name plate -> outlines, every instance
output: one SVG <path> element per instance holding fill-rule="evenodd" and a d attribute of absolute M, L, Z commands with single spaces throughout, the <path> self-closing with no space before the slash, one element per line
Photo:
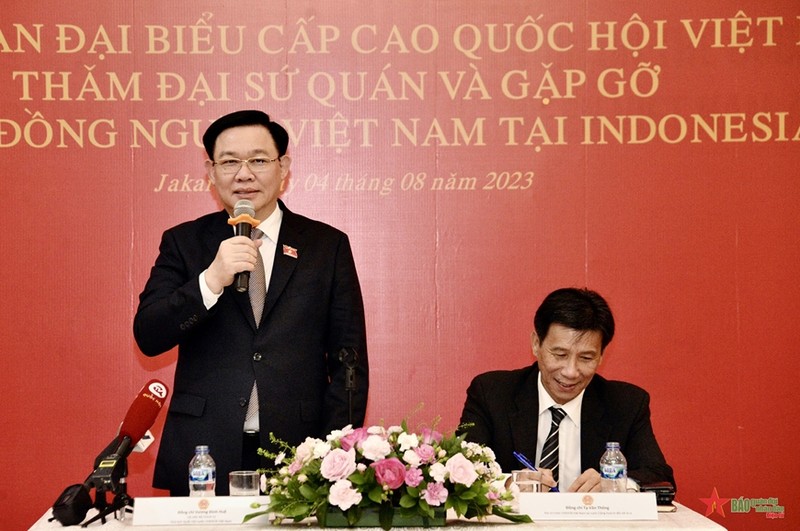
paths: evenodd
<path fill-rule="evenodd" d="M 580 521 L 602 520 L 606 521 L 621 520 L 658 520 L 655 492 L 644 492 L 642 493 L 519 493 L 519 511 L 530 516 L 535 521 L 555 520 Z"/>
<path fill-rule="evenodd" d="M 165 525 L 169 526 L 182 525 L 241 524 L 246 515 L 264 510 L 269 502 L 269 496 L 220 496 L 216 497 L 136 497 L 134 502 L 133 519 L 133 526 L 146 525 Z M 269 523 L 268 515 L 263 515 L 247 521 L 247 527 L 251 524 L 263 527 Z M 264 506 L 260 508 L 253 508 L 252 503 L 259 503 Z"/>

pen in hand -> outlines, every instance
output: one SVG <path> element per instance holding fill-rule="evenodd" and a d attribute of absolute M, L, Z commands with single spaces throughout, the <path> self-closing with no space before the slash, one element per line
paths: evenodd
<path fill-rule="evenodd" d="M 528 469 L 533 471 L 537 471 L 537 469 L 527 457 L 523 454 L 516 451 L 512 451 L 514 456 L 518 462 Z M 559 492 L 558 486 L 550 487 L 550 492 Z"/>

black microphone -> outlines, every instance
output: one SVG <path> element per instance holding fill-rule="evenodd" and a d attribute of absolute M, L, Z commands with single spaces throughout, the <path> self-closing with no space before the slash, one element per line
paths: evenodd
<path fill-rule="evenodd" d="M 233 217 L 227 222 L 235 226 L 235 236 L 244 236 L 250 238 L 251 234 L 252 228 L 258 224 L 258 221 L 254 219 L 255 211 L 253 203 L 248 200 L 243 199 L 236 202 L 234 208 Z M 249 288 L 249 281 L 250 271 L 243 271 L 235 274 L 234 285 L 237 292 L 246 292 Z"/>
<path fill-rule="evenodd" d="M 349 391 L 353 391 L 356 389 L 355 380 L 355 370 L 358 360 L 358 354 L 355 348 L 349 347 L 344 347 L 339 352 L 339 361 L 343 363 L 346 369 L 345 375 L 345 389 Z"/>
<path fill-rule="evenodd" d="M 349 347 L 345 347 L 340 350 L 338 354 L 339 361 L 345 365 L 345 387 L 348 397 L 348 420 L 351 425 L 353 421 L 353 395 L 356 390 L 356 368 L 358 361 L 358 354 L 355 348 Z"/>

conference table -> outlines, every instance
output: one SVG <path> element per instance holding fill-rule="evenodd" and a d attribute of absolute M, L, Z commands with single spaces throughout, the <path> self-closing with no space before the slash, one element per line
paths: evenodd
<path fill-rule="evenodd" d="M 724 530 L 725 528 L 700 514 L 676 502 L 676 512 L 658 513 L 658 520 L 640 521 L 540 521 L 530 524 L 514 524 L 497 517 L 491 517 L 485 521 L 458 519 L 454 514 L 449 515 L 446 526 L 447 531 L 501 531 L 502 527 L 512 531 L 535 531 L 559 529 L 619 530 L 623 529 L 692 530 Z M 87 529 L 102 529 L 106 531 L 114 531 L 126 529 L 141 531 L 162 531 L 175 526 L 134 526 L 129 515 L 124 521 L 116 520 L 112 515 L 103 526 L 99 520 L 89 525 Z M 230 531 L 236 529 L 279 529 L 262 523 L 253 524 L 225 525 L 192 525 L 180 526 L 188 531 Z M 65 529 L 58 521 L 48 522 L 52 512 L 48 510 L 29 530 L 52 530 Z M 314 519 L 299 523 L 285 522 L 279 526 L 287 531 L 306 529 L 315 525 Z M 93 509 L 87 516 L 88 519 L 95 514 Z M 74 526 L 70 529 L 83 529 Z M 409 530 L 413 528 L 402 528 Z"/>

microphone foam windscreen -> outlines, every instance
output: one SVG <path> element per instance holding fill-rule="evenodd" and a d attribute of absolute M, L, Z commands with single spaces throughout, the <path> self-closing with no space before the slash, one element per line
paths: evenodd
<path fill-rule="evenodd" d="M 244 199 L 238 201 L 234 206 L 234 210 L 233 217 L 237 217 L 244 214 L 254 217 L 255 215 L 254 205 L 251 201 Z"/>
<path fill-rule="evenodd" d="M 150 380 L 140 391 L 131 405 L 126 415 L 120 428 L 120 437 L 129 436 L 131 440 L 131 444 L 136 444 L 153 424 L 165 402 L 169 391 L 166 385 L 158 380 Z"/>

